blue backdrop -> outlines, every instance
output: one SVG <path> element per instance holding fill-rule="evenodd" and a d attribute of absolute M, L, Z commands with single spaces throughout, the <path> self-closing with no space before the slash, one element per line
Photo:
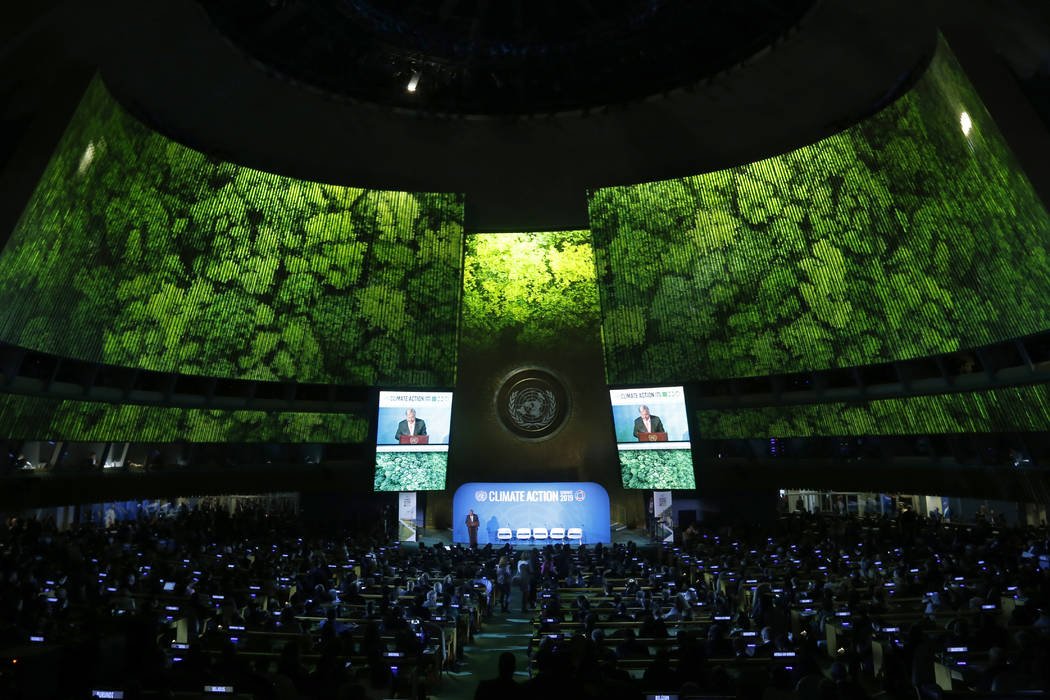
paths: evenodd
<path fill-rule="evenodd" d="M 609 497 L 604 488 L 592 482 L 512 483 L 487 483 L 471 482 L 458 487 L 453 500 L 453 542 L 467 543 L 469 539 L 465 521 L 470 508 L 480 517 L 478 545 L 498 545 L 497 530 L 507 526 L 515 531 L 520 527 L 568 528 L 580 528 L 584 531 L 582 543 L 591 544 L 598 542 L 611 544 Z M 580 544 L 579 539 L 571 544 Z"/>

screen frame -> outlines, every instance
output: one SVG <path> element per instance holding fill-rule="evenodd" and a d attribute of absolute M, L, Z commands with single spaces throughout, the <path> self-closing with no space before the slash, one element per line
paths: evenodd
<path fill-rule="evenodd" d="M 697 402 L 697 382 L 678 382 L 674 383 L 646 382 L 647 383 L 606 384 L 610 422 L 612 429 L 612 443 L 617 455 L 617 467 L 619 471 L 620 487 L 629 492 L 671 491 L 676 494 L 697 494 L 700 490 L 700 476 L 696 445 L 700 438 L 696 431 L 697 425 L 694 409 Z M 613 415 L 612 392 L 639 389 L 657 389 L 665 387 L 682 387 L 682 401 L 683 401 L 690 438 L 688 442 L 695 485 L 693 489 L 667 488 L 629 488 L 623 485 L 623 473 L 620 461 L 620 446 L 627 443 L 621 443 L 617 441 L 615 422 Z"/>
<path fill-rule="evenodd" d="M 379 412 L 380 393 L 394 391 L 423 393 L 427 394 L 448 393 L 452 394 L 449 417 L 449 438 L 446 455 L 450 453 L 455 437 L 455 388 L 446 386 L 421 387 L 417 386 L 383 385 L 369 387 L 367 405 L 369 425 L 363 455 L 366 464 L 370 465 L 371 472 L 369 481 L 372 493 L 397 493 L 393 491 L 376 491 L 374 485 L 376 465 Z M 448 488 L 449 479 L 446 469 L 446 480 L 445 489 Z M 417 493 L 427 493 L 427 491 L 421 491 Z"/>

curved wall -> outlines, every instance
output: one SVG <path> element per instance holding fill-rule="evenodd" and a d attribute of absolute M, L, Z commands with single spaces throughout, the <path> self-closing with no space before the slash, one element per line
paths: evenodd
<path fill-rule="evenodd" d="M 110 404 L 102 402 L 63 400 L 0 394 L 0 426 L 4 426 L 2 438 L 86 442 L 179 442 L 204 443 L 220 442 L 243 443 L 267 442 L 274 443 L 359 443 L 364 441 L 368 430 L 368 418 L 358 414 L 317 413 L 243 410 L 235 411 Z"/>
<path fill-rule="evenodd" d="M 987 391 L 850 402 L 831 402 L 823 404 L 742 409 L 702 410 L 696 412 L 697 428 L 701 439 L 728 439 L 877 435 L 919 435 L 977 433 L 1044 432 L 1050 430 L 1050 385 L 995 389 Z"/>
<path fill-rule="evenodd" d="M 0 258 L 0 339 L 35 350 L 86 360 L 159 371 L 256 380 L 431 386 L 447 386 L 454 382 L 462 242 L 462 195 L 368 190 L 303 181 L 262 172 L 210 157 L 171 141 L 127 115 L 97 78 L 91 85 Z"/>
<path fill-rule="evenodd" d="M 599 274 L 607 371 L 609 383 L 697 380 L 760 375 L 859 365 L 945 353 L 1050 328 L 1050 217 L 943 40 L 933 63 L 912 90 L 877 115 L 816 144 L 744 166 L 680 179 L 596 190 L 589 199 Z"/>

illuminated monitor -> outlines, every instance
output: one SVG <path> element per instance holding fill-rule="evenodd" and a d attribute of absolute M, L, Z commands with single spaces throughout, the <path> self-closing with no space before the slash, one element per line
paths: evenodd
<path fill-rule="evenodd" d="M 683 386 L 665 386 L 661 387 L 611 389 L 610 398 L 624 488 L 655 489 L 694 489 L 695 485 L 687 410 Z"/>
<path fill-rule="evenodd" d="M 374 487 L 376 491 L 407 491 L 440 490 L 445 488 L 453 393 L 449 392 L 437 392 L 421 390 L 379 391 L 376 445 L 375 476 Z"/>

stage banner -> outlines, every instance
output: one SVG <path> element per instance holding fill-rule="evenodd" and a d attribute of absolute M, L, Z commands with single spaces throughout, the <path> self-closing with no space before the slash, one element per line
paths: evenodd
<path fill-rule="evenodd" d="M 674 543 L 673 519 L 672 502 L 672 491 L 653 491 L 654 516 L 656 523 L 656 538 L 660 541 L 667 543 Z"/>
<path fill-rule="evenodd" d="M 406 542 L 416 542 L 417 496 L 416 492 L 399 492 L 398 497 L 399 541 Z"/>
<path fill-rule="evenodd" d="M 470 482 L 458 488 L 453 499 L 453 541 L 459 543 L 469 543 L 466 521 L 471 510 L 479 517 L 478 545 L 541 545 L 566 543 L 572 545 L 602 543 L 611 544 L 609 497 L 604 488 L 592 482 L 514 483 L 488 483 Z"/>

